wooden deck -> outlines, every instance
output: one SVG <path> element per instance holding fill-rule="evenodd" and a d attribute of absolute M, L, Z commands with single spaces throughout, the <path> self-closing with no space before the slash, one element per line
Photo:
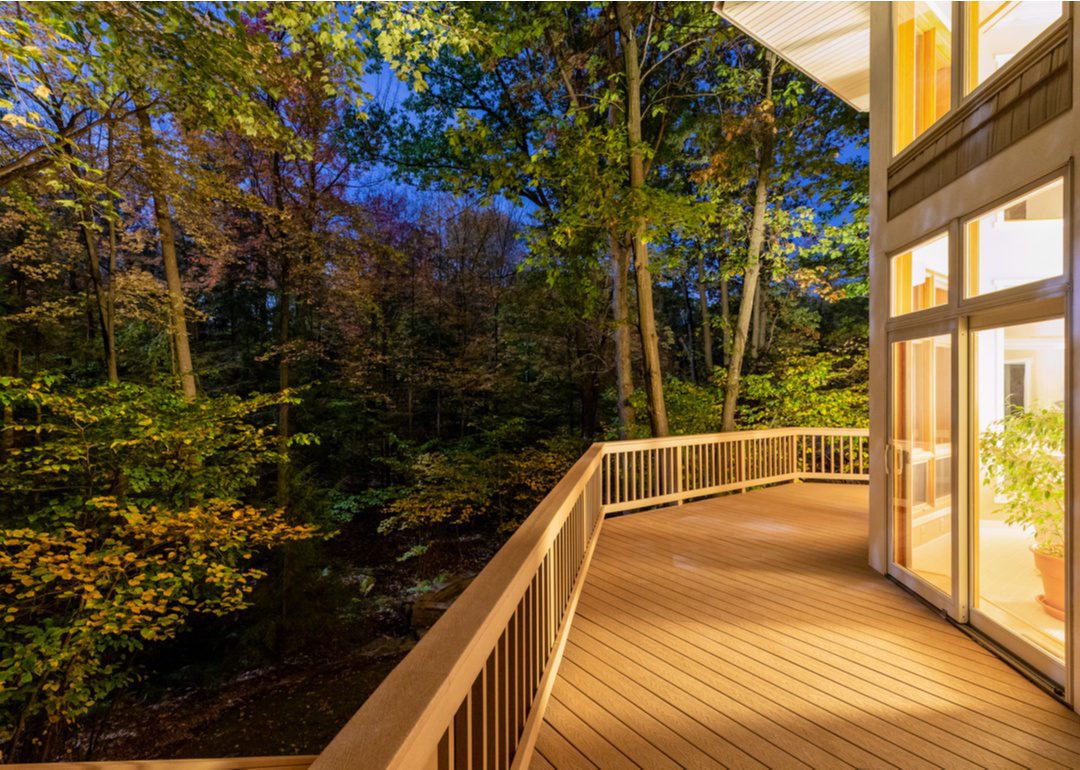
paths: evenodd
<path fill-rule="evenodd" d="M 600 535 L 530 766 L 563 770 L 596 767 L 873 768 L 1080 767 L 1080 718 L 867 565 L 867 487 L 854 485 L 793 484 L 607 520 Z"/>

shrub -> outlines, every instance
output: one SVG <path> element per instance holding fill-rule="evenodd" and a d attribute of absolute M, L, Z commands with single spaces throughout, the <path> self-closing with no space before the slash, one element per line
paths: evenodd
<path fill-rule="evenodd" d="M 1007 516 L 1006 523 L 1020 525 L 1034 532 L 1038 549 L 1048 555 L 1063 557 L 1065 549 L 1065 415 L 1061 405 L 1046 408 L 1017 409 L 1002 419 L 989 425 L 979 436 L 979 458 L 984 471 L 983 484 L 993 485 L 998 493 L 1006 497 L 999 510 Z"/>
<path fill-rule="evenodd" d="M 256 427 L 247 418 L 278 401 L 278 396 L 204 398 L 190 405 L 170 389 L 132 385 L 62 388 L 55 379 L 22 380 L 0 377 L 0 402 L 12 408 L 14 441 L 0 459 L 0 709 L 0 742 L 8 742 L 10 756 L 25 754 L 28 741 L 42 753 L 66 725 L 136 677 L 132 656 L 148 642 L 174 637 L 193 613 L 225 614 L 245 607 L 251 587 L 264 574 L 251 561 L 257 551 L 315 535 L 313 527 L 289 525 L 282 514 L 242 503 L 240 493 L 253 486 L 262 467 L 279 459 L 272 426 Z"/>
<path fill-rule="evenodd" d="M 435 525 L 460 525 L 472 522 L 491 525 L 500 531 L 508 531 L 516 527 L 557 483 L 581 454 L 581 441 L 566 437 L 547 438 L 536 444 L 522 447 L 519 443 L 488 433 L 445 448 L 426 447 L 409 452 L 404 460 L 394 461 L 395 469 L 404 474 L 409 483 L 397 490 L 396 498 L 385 507 L 388 515 L 379 526 L 381 532 L 406 531 L 430 533 Z"/>
<path fill-rule="evenodd" d="M 742 428 L 802 427 L 867 427 L 869 420 L 867 373 L 867 358 L 865 354 L 849 357 L 832 353 L 800 354 L 786 358 L 781 364 L 764 374 L 751 374 L 744 377 L 739 400 L 738 421 Z"/>

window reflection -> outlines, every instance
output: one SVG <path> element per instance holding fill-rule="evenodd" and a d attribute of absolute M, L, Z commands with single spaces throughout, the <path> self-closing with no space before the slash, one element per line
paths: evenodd
<path fill-rule="evenodd" d="M 891 437 L 893 470 L 892 482 L 894 561 L 948 595 L 952 593 L 952 525 L 951 336 L 943 336 L 893 343 L 893 407 Z"/>
<path fill-rule="evenodd" d="M 978 484 L 974 490 L 975 528 L 973 606 L 1016 635 L 1061 660 L 1064 656 L 1065 637 L 1064 444 L 1065 353 L 1064 322 L 1059 319 L 980 331 L 974 333 L 975 373 L 974 419 Z"/>

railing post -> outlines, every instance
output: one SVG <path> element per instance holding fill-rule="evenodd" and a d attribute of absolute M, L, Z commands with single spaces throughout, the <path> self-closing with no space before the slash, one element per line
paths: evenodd
<path fill-rule="evenodd" d="M 683 488 L 683 461 L 682 463 L 683 450 L 683 446 L 675 446 L 675 491 L 677 495 L 677 505 L 683 505 L 683 500 L 682 496 Z"/>
<path fill-rule="evenodd" d="M 740 439 L 737 444 L 737 448 L 739 457 L 739 472 L 740 492 L 746 493 L 746 443 L 745 439 Z"/>

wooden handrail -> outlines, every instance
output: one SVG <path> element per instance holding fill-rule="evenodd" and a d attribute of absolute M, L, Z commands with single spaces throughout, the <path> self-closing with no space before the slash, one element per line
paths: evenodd
<path fill-rule="evenodd" d="M 571 603 L 602 520 L 597 472 L 604 447 L 595 443 L 538 506 L 455 603 L 395 669 L 312 765 L 315 770 L 369 768 L 486 767 L 493 754 L 494 766 L 507 767 L 512 763 L 541 686 L 569 622 Z"/>
<path fill-rule="evenodd" d="M 867 481 L 869 433 L 866 429 L 783 428 L 600 443 L 592 445 L 537 507 L 453 605 L 393 671 L 311 765 L 312 770 L 450 768 L 521 768 L 528 762 L 604 516 L 777 483 L 805 480 Z M 203 760 L 191 767 L 217 770 L 307 766 L 310 757 Z M 151 761 L 134 763 L 79 763 L 80 768 L 128 767 L 143 770 L 171 770 L 174 762 Z"/>

